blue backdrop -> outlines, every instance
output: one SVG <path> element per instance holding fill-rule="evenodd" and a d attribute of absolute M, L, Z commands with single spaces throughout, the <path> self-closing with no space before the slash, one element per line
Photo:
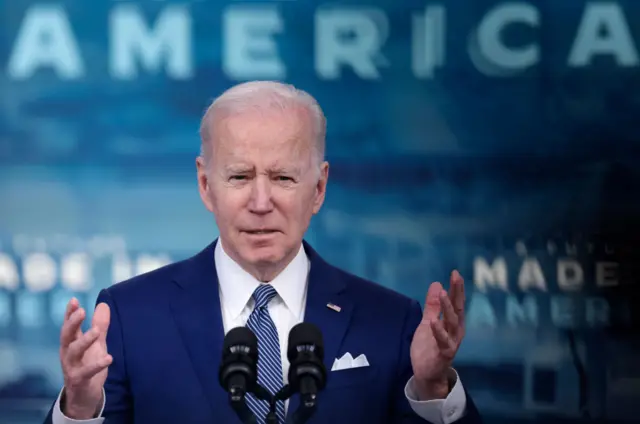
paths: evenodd
<path fill-rule="evenodd" d="M 215 223 L 199 201 L 195 175 L 199 119 L 211 99 L 233 84 L 248 79 L 274 79 L 288 81 L 312 93 L 322 105 L 328 118 L 327 154 L 331 167 L 327 202 L 309 229 L 308 239 L 331 263 L 422 300 L 431 281 L 445 281 L 454 267 L 466 277 L 468 332 L 455 365 L 488 422 L 632 420 L 640 377 L 631 330 L 639 328 L 624 264 L 638 224 L 640 177 L 640 2 L 633 0 L 602 1 L 376 0 L 342 2 L 296 1 L 60 1 L 0 0 L 0 417 L 2 423 L 37 423 L 62 387 L 58 355 L 59 327 L 66 302 L 73 294 L 89 307 L 102 287 L 195 253 L 218 236 Z"/>

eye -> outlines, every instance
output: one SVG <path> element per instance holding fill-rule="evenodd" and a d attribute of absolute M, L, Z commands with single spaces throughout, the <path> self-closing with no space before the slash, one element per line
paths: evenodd
<path fill-rule="evenodd" d="M 242 181 L 247 179 L 246 175 L 232 175 L 229 179 L 232 181 Z"/>
<path fill-rule="evenodd" d="M 293 182 L 293 179 L 291 177 L 280 175 L 281 176 L 277 176 L 276 179 L 281 182 Z"/>

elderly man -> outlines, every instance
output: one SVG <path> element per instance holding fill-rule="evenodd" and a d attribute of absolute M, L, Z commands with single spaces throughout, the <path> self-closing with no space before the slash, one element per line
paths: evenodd
<path fill-rule="evenodd" d="M 232 87 L 214 101 L 201 121 L 202 154 L 196 161 L 199 192 L 204 205 L 214 215 L 221 237 L 195 256 L 110 287 L 100 292 L 90 331 L 79 330 L 86 313 L 74 298 L 69 302 L 61 333 L 60 355 L 65 385 L 47 418 L 47 423 L 62 424 L 80 421 L 91 423 L 240 423 L 229 403 L 227 394 L 217 381 L 224 334 L 236 326 L 247 326 L 255 332 L 259 344 L 258 381 L 275 393 L 288 379 L 287 341 L 290 328 L 303 321 L 315 324 L 323 331 L 328 378 L 311 423 L 480 423 L 480 416 L 451 365 L 464 334 L 464 286 L 460 274 L 452 272 L 448 294 L 439 282 L 429 286 L 424 314 L 416 301 L 329 265 L 302 239 L 313 215 L 319 212 L 325 198 L 329 165 L 324 160 L 326 118 L 314 98 L 291 86 L 273 82 L 251 82 Z M 331 370 L 336 358 L 366 356 L 363 366 Z M 276 404 L 280 424 L 292 413 L 297 398 Z M 267 406 L 249 395 L 248 404 L 260 422 L 264 422 Z"/>

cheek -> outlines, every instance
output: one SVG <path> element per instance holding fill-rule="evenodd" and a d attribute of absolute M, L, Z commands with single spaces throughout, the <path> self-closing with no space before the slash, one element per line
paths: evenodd
<path fill-rule="evenodd" d="M 281 198 L 281 202 L 282 208 L 288 220 L 292 223 L 304 223 L 308 220 L 310 215 L 312 215 L 313 203 L 315 198 L 305 193 L 295 192 L 297 193 L 287 193 L 286 198 Z"/>
<path fill-rule="evenodd" d="M 246 204 L 244 190 L 225 187 L 218 187 L 211 192 L 211 199 L 217 218 L 227 223 L 234 221 L 242 211 Z"/>

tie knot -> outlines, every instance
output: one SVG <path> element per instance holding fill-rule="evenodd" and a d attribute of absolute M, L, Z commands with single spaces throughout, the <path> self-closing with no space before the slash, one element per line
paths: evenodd
<path fill-rule="evenodd" d="M 275 289 L 269 284 L 264 283 L 259 285 L 253 293 L 253 297 L 255 301 L 255 308 L 262 308 L 267 306 L 271 300 L 275 297 L 277 293 Z"/>

